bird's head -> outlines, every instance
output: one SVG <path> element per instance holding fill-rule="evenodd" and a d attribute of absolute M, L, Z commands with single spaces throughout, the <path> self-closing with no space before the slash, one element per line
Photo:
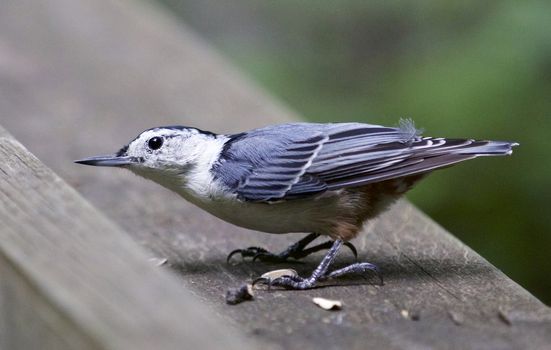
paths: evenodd
<path fill-rule="evenodd" d="M 205 152 L 209 142 L 216 139 L 217 135 L 194 128 L 179 126 L 169 126 L 149 129 L 143 132 L 113 155 L 96 156 L 74 161 L 80 164 L 95 166 L 124 167 L 138 174 L 159 182 L 160 178 L 170 177 L 174 175 L 184 175 L 194 168 Z"/>

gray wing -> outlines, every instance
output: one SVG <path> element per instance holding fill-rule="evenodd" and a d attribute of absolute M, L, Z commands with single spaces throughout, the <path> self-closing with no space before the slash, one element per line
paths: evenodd
<path fill-rule="evenodd" d="M 282 199 L 292 186 L 302 180 L 306 180 L 304 174 L 328 137 L 323 131 L 326 127 L 322 124 L 294 123 L 296 124 L 284 124 L 255 130 L 242 134 L 232 135 L 221 153 L 219 162 L 213 168 L 213 172 L 217 178 L 236 192 L 241 199 L 253 201 L 270 201 Z"/>
<path fill-rule="evenodd" d="M 321 193 L 325 191 L 363 185 L 375 182 L 427 172 L 481 155 L 506 154 L 511 152 L 511 143 L 495 141 L 482 141 L 420 137 L 411 122 L 405 122 L 398 128 L 356 123 L 319 124 L 295 123 L 255 130 L 229 144 L 224 154 L 222 165 L 216 173 L 225 172 L 224 182 L 235 190 L 241 199 L 253 201 L 272 201 L 305 197 Z"/>

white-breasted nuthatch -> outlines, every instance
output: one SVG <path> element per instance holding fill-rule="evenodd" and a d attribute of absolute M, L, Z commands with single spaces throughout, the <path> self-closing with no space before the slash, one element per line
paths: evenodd
<path fill-rule="evenodd" d="M 85 165 L 122 167 L 171 189 L 193 204 L 226 221 L 245 228 L 272 233 L 310 232 L 310 234 L 280 254 L 272 254 L 262 248 L 252 247 L 231 252 L 268 260 L 298 259 L 320 249 L 330 249 L 310 277 L 284 276 L 266 282 L 273 285 L 296 289 L 312 288 L 318 281 L 351 273 L 379 272 L 374 264 L 359 262 L 329 273 L 328 269 L 343 243 L 356 251 L 348 242 L 358 234 L 364 222 L 376 216 L 431 171 L 480 156 L 510 155 L 516 143 L 512 142 L 422 137 L 411 121 L 401 121 L 399 128 L 357 123 L 293 123 L 270 126 L 236 134 L 222 135 L 182 126 L 157 127 L 145 131 L 113 155 L 93 157 L 75 161 Z M 332 240 L 310 248 L 305 247 L 320 235 L 329 236 Z"/>

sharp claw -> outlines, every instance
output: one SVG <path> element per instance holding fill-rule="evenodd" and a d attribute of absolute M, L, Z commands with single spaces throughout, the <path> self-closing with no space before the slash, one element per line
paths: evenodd
<path fill-rule="evenodd" d="M 356 260 L 358 259 L 358 255 L 357 250 L 353 244 L 349 242 L 345 242 L 344 245 L 349 248 L 352 252 Z"/>
<path fill-rule="evenodd" d="M 382 286 L 384 285 L 383 276 L 378 267 L 376 266 L 375 265 L 375 269 L 372 270 L 379 279 L 380 283 L 380 286 Z"/>
<path fill-rule="evenodd" d="M 384 285 L 383 276 L 378 269 L 373 269 L 368 271 L 374 272 L 373 273 L 379 280 L 379 285 L 382 286 Z M 361 277 L 362 277 L 366 280 L 369 280 L 369 276 L 366 274 L 362 274 Z"/>
<path fill-rule="evenodd" d="M 370 267 L 368 271 L 372 271 L 378 278 L 380 282 L 380 286 L 382 286 L 384 285 L 383 276 L 378 266 L 373 264 L 370 264 Z"/>
<path fill-rule="evenodd" d="M 230 263 L 230 261 L 233 255 L 237 254 L 238 253 L 242 253 L 242 249 L 236 249 L 229 253 L 229 255 L 227 257 L 226 262 L 229 263 Z"/>

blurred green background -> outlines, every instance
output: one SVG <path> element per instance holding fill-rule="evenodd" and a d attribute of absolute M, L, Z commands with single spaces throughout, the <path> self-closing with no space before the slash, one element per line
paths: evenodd
<path fill-rule="evenodd" d="M 551 305 L 551 213 L 549 209 L 551 191 L 551 1 L 407 1 L 403 0 L 371 1 L 352 0 L 268 1 L 238 0 L 223 2 L 211 0 L 158 0 L 204 36 L 237 65 L 270 91 L 311 121 L 355 121 L 395 125 L 400 117 L 410 117 L 430 136 L 468 137 L 513 140 L 521 144 L 512 157 L 478 159 L 432 175 L 408 195 L 410 199 L 437 221 L 545 302 Z"/>

